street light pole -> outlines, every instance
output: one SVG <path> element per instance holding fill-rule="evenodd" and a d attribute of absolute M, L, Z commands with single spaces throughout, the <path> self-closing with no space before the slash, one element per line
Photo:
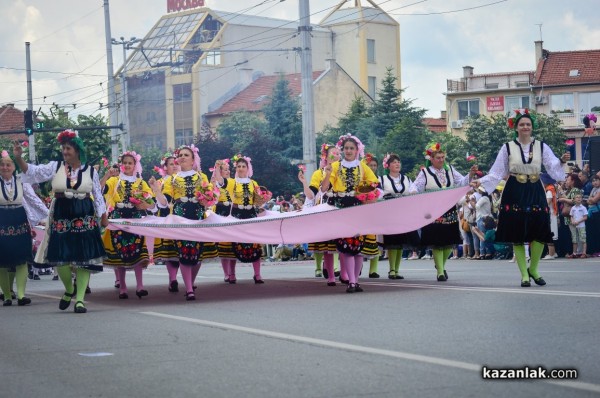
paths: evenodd
<path fill-rule="evenodd" d="M 118 120 L 116 112 L 116 97 L 114 87 L 114 78 L 113 63 L 111 39 L 110 14 L 109 9 L 109 0 L 104 0 L 105 37 L 105 41 L 107 57 L 108 92 L 108 103 L 107 107 L 109 115 L 109 121 L 110 125 L 114 126 L 118 124 Z M 120 133 L 118 129 L 114 128 L 111 131 L 111 161 L 113 164 L 117 163 L 118 154 L 119 154 L 118 138 Z"/>
<path fill-rule="evenodd" d="M 309 0 L 299 0 L 299 23 L 298 30 L 300 34 L 301 44 L 301 49 L 300 53 L 301 57 L 302 107 L 302 124 L 303 146 L 303 161 L 306 166 L 306 175 L 311 176 L 316 170 L 316 145 L 313 96 L 312 58 L 311 39 L 311 32 L 312 28 L 310 24 Z"/>

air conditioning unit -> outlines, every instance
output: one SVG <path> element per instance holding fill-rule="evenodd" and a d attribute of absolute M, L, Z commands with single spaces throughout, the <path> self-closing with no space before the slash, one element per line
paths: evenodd
<path fill-rule="evenodd" d="M 454 120 L 456 121 L 451 121 L 451 128 L 454 129 L 461 129 L 463 126 L 463 120 Z"/>
<path fill-rule="evenodd" d="M 535 100 L 536 105 L 540 105 L 547 104 L 548 100 L 547 96 L 537 96 L 536 95 Z"/>

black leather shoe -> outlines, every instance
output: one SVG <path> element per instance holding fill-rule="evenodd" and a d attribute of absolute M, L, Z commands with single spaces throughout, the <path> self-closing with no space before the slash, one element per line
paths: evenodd
<path fill-rule="evenodd" d="M 194 301 L 195 299 L 195 294 L 192 292 L 188 292 L 184 295 L 186 296 L 186 301 Z"/>
<path fill-rule="evenodd" d="M 136 291 L 136 294 L 140 300 L 143 297 L 148 296 L 148 291 L 144 289 L 143 289 L 139 291 Z"/>
<path fill-rule="evenodd" d="M 19 298 L 17 302 L 18 306 L 23 306 L 31 304 L 31 299 L 27 297 L 24 297 L 20 299 Z"/>
<path fill-rule="evenodd" d="M 400 275 L 396 275 L 395 278 L 395 279 L 399 280 L 397 279 L 404 279 L 404 277 Z"/>
<path fill-rule="evenodd" d="M 34 275 L 33 278 L 33 280 L 40 280 L 40 279 L 39 275 Z"/>
<path fill-rule="evenodd" d="M 336 282 L 327 282 L 327 286 L 336 286 Z"/>
<path fill-rule="evenodd" d="M 256 276 L 253 276 L 254 282 L 256 284 L 264 284 L 265 282 L 261 279 L 257 279 Z"/>
<path fill-rule="evenodd" d="M 437 281 L 443 282 L 448 280 L 447 279 L 445 276 L 445 275 L 438 275 L 437 277 Z"/>
<path fill-rule="evenodd" d="M 11 299 L 7 299 L 3 301 L 3 306 L 10 306 L 12 305 L 12 301 Z"/>
<path fill-rule="evenodd" d="M 355 284 L 349 284 L 346 290 L 346 293 L 355 293 L 356 291 L 356 289 Z"/>
<path fill-rule="evenodd" d="M 444 276 L 446 280 L 450 279 L 448 277 L 448 275 L 445 269 L 444 270 Z"/>
<path fill-rule="evenodd" d="M 118 297 L 120 298 L 118 299 L 128 299 L 128 293 L 120 293 Z"/>
<path fill-rule="evenodd" d="M 343 279 L 340 275 L 340 278 L 339 279 L 342 284 L 349 284 L 349 280 L 347 280 Z"/>
<path fill-rule="evenodd" d="M 65 310 L 70 306 L 71 300 L 71 299 L 75 293 L 74 292 L 70 294 L 65 292 L 63 295 L 63 297 L 68 297 L 69 299 L 70 300 L 66 300 L 63 298 L 62 297 L 59 303 L 59 309 L 61 310 Z"/>
<path fill-rule="evenodd" d="M 528 281 L 521 281 L 521 287 L 531 287 L 531 283 Z"/>
<path fill-rule="evenodd" d="M 235 278 L 231 278 L 230 276 L 229 280 L 229 284 L 236 284 L 236 280 Z"/>
<path fill-rule="evenodd" d="M 380 278 L 380 275 L 378 273 L 374 272 L 369 274 L 369 278 Z"/>
<path fill-rule="evenodd" d="M 178 281 L 176 280 L 174 280 L 170 282 L 169 289 L 168 287 L 169 292 L 177 292 L 179 291 L 178 286 Z"/>
<path fill-rule="evenodd" d="M 529 268 L 528 270 L 528 274 L 530 278 L 532 278 L 537 285 L 542 286 L 546 285 L 546 284 L 545 280 L 541 277 L 540 277 L 537 279 L 534 278 L 530 272 Z"/>
<path fill-rule="evenodd" d="M 87 294 L 91 294 L 91 290 L 89 286 L 87 286 L 85 292 Z"/>
<path fill-rule="evenodd" d="M 116 288 L 120 288 L 120 284 L 119 280 L 115 280 L 114 287 Z"/>
<path fill-rule="evenodd" d="M 74 313 L 86 313 L 87 311 L 87 309 L 82 301 L 77 301 L 74 308 Z"/>
<path fill-rule="evenodd" d="M 364 291 L 361 286 L 357 283 L 355 286 L 355 292 L 362 292 Z"/>
<path fill-rule="evenodd" d="M 324 268 L 322 271 L 322 274 L 325 279 L 328 279 L 329 277 L 327 269 Z"/>
<path fill-rule="evenodd" d="M 340 271 L 334 271 L 334 275 L 335 277 L 339 277 L 340 275 Z"/>

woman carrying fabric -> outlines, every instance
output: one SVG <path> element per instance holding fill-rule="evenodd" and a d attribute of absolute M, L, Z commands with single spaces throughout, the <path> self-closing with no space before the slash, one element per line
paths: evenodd
<path fill-rule="evenodd" d="M 316 205 L 320 204 L 325 193 L 321 191 L 322 183 L 325 177 L 325 167 L 335 162 L 340 160 L 339 148 L 332 144 L 325 143 L 321 145 L 320 168 L 313 173 L 309 186 L 307 183 L 303 170 L 300 170 L 298 177 L 303 184 L 303 190 L 308 200 Z M 336 276 L 336 264 L 339 260 L 335 240 L 309 243 L 308 251 L 313 253 L 316 264 L 315 276 L 318 277 L 324 276 L 327 280 L 327 286 L 336 286 L 335 278 Z M 342 275 L 342 279 L 347 280 L 347 275 Z M 322 264 L 323 266 L 323 273 L 321 274 Z"/>
<path fill-rule="evenodd" d="M 321 188 L 325 192 L 332 188 L 332 192 L 327 202 L 341 208 L 360 205 L 361 201 L 355 196 L 359 192 L 359 188 L 368 187 L 375 189 L 379 182 L 372 170 L 360 159 L 364 156 L 364 146 L 360 140 L 351 134 L 340 136 L 337 146 L 343 152 L 343 159 L 325 167 L 325 176 Z M 362 266 L 363 258 L 361 253 L 363 237 L 357 237 L 338 239 L 337 247 L 340 254 L 340 261 L 342 266 L 348 273 L 349 284 L 346 293 L 363 292 L 363 288 L 359 286 L 358 280 Z M 375 196 L 379 197 L 380 191 L 375 190 Z"/>
<path fill-rule="evenodd" d="M 194 220 L 202 220 L 206 215 L 206 207 L 211 204 L 204 199 L 198 199 L 198 195 L 210 189 L 207 176 L 200 171 L 200 159 L 197 148 L 193 145 L 187 146 L 181 146 L 175 153 L 180 170 L 165 180 L 162 189 L 155 179 L 151 178 L 149 182 L 156 196 L 159 207 L 166 208 L 171 201 L 173 205 L 172 214 Z M 187 301 L 195 300 L 194 287 L 194 282 L 201 265 L 203 243 L 194 241 L 176 240 L 174 244 L 178 253 L 176 258 L 165 259 L 179 264 L 186 291 L 185 296 Z"/>
<path fill-rule="evenodd" d="M 105 227 L 108 223 L 105 204 L 101 189 L 98 175 L 94 168 L 86 164 L 87 158 L 84 145 L 76 131 L 66 130 L 58 134 L 58 141 L 61 146 L 63 161 L 53 161 L 44 165 L 32 165 L 25 162 L 22 157 L 22 149 L 18 142 L 14 144 L 13 152 L 15 156 L 15 161 L 24 173 L 23 182 L 36 183 L 52 180 L 52 189 L 55 197 L 50 206 L 50 215 L 45 237 L 36 256 L 36 262 L 56 266 L 60 278 L 65 288 L 65 292 L 58 305 L 61 310 L 67 309 L 70 305 L 74 290 L 71 278 L 71 266 L 76 268 L 77 291 L 74 313 L 87 313 L 84 301 L 84 297 L 91 273 L 102 271 L 102 262 L 105 252 L 102 242 L 97 217 L 101 218 L 100 224 Z"/>
<path fill-rule="evenodd" d="M 547 144 L 532 138 L 533 131 L 537 126 L 535 115 L 529 113 L 528 109 L 515 110 L 515 116 L 509 119 L 509 126 L 516 130 L 516 139 L 502 146 L 488 175 L 472 183 L 477 186 L 481 183 L 490 193 L 502 178 L 509 175 L 502 196 L 496 233 L 496 242 L 512 242 L 516 259 L 521 275 L 521 287 L 529 287 L 531 277 L 537 285 L 545 285 L 546 281 L 538 274 L 538 266 L 545 243 L 552 243 L 552 236 L 550 228 L 549 209 L 543 185 L 539 180 L 542 164 L 550 176 L 558 181 L 564 180 L 564 172 L 561 165 L 571 158 L 567 152 L 558 159 Z M 528 270 L 526 260 L 524 243 L 530 242 L 531 263 Z"/>
<path fill-rule="evenodd" d="M 220 258 L 222 267 L 224 274 L 224 283 L 235 284 L 236 280 L 235 272 L 231 270 L 235 270 L 236 258 L 231 242 L 218 242 L 218 255 Z M 232 212 L 233 201 L 229 192 L 227 189 L 219 189 L 220 194 L 217 203 L 215 206 L 215 213 L 221 216 L 226 217 L 230 216 Z M 219 174 L 225 180 L 230 178 L 230 159 L 223 159 L 217 161 L 213 169 L 213 175 L 211 181 L 215 185 L 219 184 L 215 177 Z M 215 169 L 219 169 L 219 173 L 214 172 Z"/>
<path fill-rule="evenodd" d="M 257 182 L 251 179 L 253 172 L 251 159 L 238 154 L 231 159 L 235 167 L 235 178 L 224 178 L 220 173 L 220 168 L 215 167 L 215 180 L 221 189 L 227 190 L 232 201 L 231 215 L 238 219 L 248 219 L 258 217 L 257 199 L 263 193 Z M 255 244 L 232 243 L 232 247 L 237 259 L 246 263 L 252 263 L 254 272 L 253 277 L 255 284 L 263 284 L 264 282 L 260 273 L 261 259 L 262 250 L 261 245 Z M 230 265 L 229 281 L 236 281 L 235 268 L 235 259 Z M 266 202 L 271 198 L 270 193 L 265 193 L 259 201 Z"/>
<path fill-rule="evenodd" d="M 448 279 L 445 265 L 454 245 L 460 244 L 462 240 L 459 229 L 457 206 L 453 206 L 432 223 L 425 226 L 421 229 L 421 245 L 432 248 L 435 267 L 437 271 L 437 280 L 441 282 Z M 409 191 L 411 193 L 422 193 L 428 191 L 468 185 L 470 179 L 476 171 L 476 166 L 472 166 L 469 175 L 463 176 L 445 162 L 446 153 L 439 143 L 432 143 L 426 148 L 425 153 L 426 165 L 418 174 Z"/>
<path fill-rule="evenodd" d="M 129 151 L 120 155 L 120 175 L 107 179 L 104 190 L 105 201 L 112 204 L 112 208 L 109 212 L 109 219 L 131 218 L 136 219 L 144 217 L 149 212 L 154 213 L 158 211 L 152 191 L 148 185 L 141 177 L 142 169 L 141 156 L 135 152 Z M 128 299 L 128 294 L 125 276 L 128 269 L 134 269 L 136 281 L 136 295 L 140 298 L 149 295 L 143 284 L 143 270 L 149 264 L 149 257 L 144 237 L 119 230 L 104 230 L 103 241 L 107 256 L 104 265 L 108 267 L 114 267 L 118 272 L 120 284 L 119 293 L 119 299 Z"/>
<path fill-rule="evenodd" d="M 392 199 L 408 193 L 412 184 L 411 180 L 405 175 L 401 173 L 401 161 L 398 155 L 394 153 L 387 153 L 383 160 L 384 176 L 380 176 L 380 183 L 384 199 Z M 419 239 L 418 230 L 405 233 L 388 235 L 383 235 L 383 244 L 388 253 L 389 263 L 388 279 L 405 279 L 399 273 L 400 262 L 401 262 L 403 249 L 417 247 L 419 243 Z"/>
<path fill-rule="evenodd" d="M 6 150 L 1 152 L 0 163 L 0 253 L 2 253 L 0 260 L 0 287 L 2 291 L 3 306 L 12 306 L 12 282 L 8 272 L 14 273 L 17 287 L 16 297 L 18 306 L 23 306 L 31 303 L 31 299 L 25 296 L 25 291 L 28 271 L 27 262 L 32 260 L 32 227 L 47 218 L 48 210 L 29 184 L 23 184 L 20 177 L 15 174 L 16 166 Z"/>

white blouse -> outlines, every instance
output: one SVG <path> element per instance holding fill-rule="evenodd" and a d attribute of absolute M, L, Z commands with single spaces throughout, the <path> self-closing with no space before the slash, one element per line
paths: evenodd
<path fill-rule="evenodd" d="M 411 186 L 409 192 L 411 194 L 424 192 L 427 181 L 423 171 L 420 171 Z M 454 181 L 454 186 L 464 186 L 468 185 L 469 181 L 469 175 L 464 176 L 456 171 L 454 167 L 450 167 L 452 172 L 452 176 Z M 437 169 L 432 166 L 427 167 L 431 172 L 435 174 L 442 185 L 445 186 L 446 182 L 446 171 L 444 168 L 440 169 Z"/>

